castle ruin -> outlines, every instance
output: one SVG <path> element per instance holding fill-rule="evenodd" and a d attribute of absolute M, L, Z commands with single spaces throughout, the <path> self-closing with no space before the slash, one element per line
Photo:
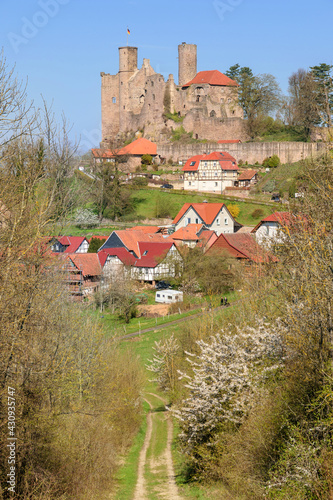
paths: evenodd
<path fill-rule="evenodd" d="M 197 72 L 197 45 L 184 42 L 178 46 L 179 64 L 178 86 L 171 73 L 166 83 L 162 74 L 156 73 L 150 64 L 149 59 L 143 59 L 142 67 L 138 70 L 138 47 L 119 47 L 119 71 L 115 76 L 101 72 L 102 136 L 102 146 L 107 147 L 110 141 L 124 134 L 143 131 L 144 137 L 159 143 L 167 142 L 172 130 L 182 125 L 187 132 L 193 132 L 193 138 L 214 140 L 224 139 L 243 139 L 245 135 L 242 109 L 238 103 L 238 84 L 217 70 Z M 170 115 L 177 118 L 175 122 Z"/>

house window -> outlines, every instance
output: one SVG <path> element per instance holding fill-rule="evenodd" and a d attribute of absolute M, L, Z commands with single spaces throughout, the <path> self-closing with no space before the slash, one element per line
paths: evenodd
<path fill-rule="evenodd" d="M 269 226 L 266 226 L 266 235 L 269 235 Z"/>
<path fill-rule="evenodd" d="M 215 174 L 215 178 L 217 176 L 217 172 L 215 172 L 214 176 Z"/>
<path fill-rule="evenodd" d="M 193 160 L 190 164 L 190 166 L 194 166 L 196 162 L 194 161 Z"/>
<path fill-rule="evenodd" d="M 216 222 L 217 226 L 220 226 L 220 219 L 218 218 L 217 217 Z"/>
<path fill-rule="evenodd" d="M 188 185 L 191 186 L 191 181 L 190 182 L 189 180 Z"/>
<path fill-rule="evenodd" d="M 157 297 L 160 297 L 160 294 L 156 294 Z"/>
<path fill-rule="evenodd" d="M 204 166 L 207 167 L 207 162 L 206 163 L 205 161 Z"/>
<path fill-rule="evenodd" d="M 148 251 L 147 249 L 145 252 L 144 250 L 143 256 L 147 255 Z"/>
<path fill-rule="evenodd" d="M 204 171 L 202 175 L 205 176 L 206 176 L 206 173 Z"/>
<path fill-rule="evenodd" d="M 213 166 L 216 167 L 216 162 L 213 162 Z"/>
<path fill-rule="evenodd" d="M 191 218 L 187 218 L 187 224 L 191 224 Z"/>
<path fill-rule="evenodd" d="M 196 225 L 197 224 L 199 224 L 199 220 L 197 217 L 195 220 Z"/>
<path fill-rule="evenodd" d="M 217 181 L 216 183 L 215 181 L 215 187 L 219 186 L 218 185 Z"/>
<path fill-rule="evenodd" d="M 116 102 L 116 97 L 112 97 L 112 103 L 115 104 Z"/>
<path fill-rule="evenodd" d="M 145 268 L 145 273 L 148 274 L 149 272 L 149 268 Z"/>
<path fill-rule="evenodd" d="M 172 300 L 172 296 L 168 296 L 166 297 L 170 300 Z"/>
<path fill-rule="evenodd" d="M 225 218 L 225 225 L 228 225 L 228 218 Z"/>

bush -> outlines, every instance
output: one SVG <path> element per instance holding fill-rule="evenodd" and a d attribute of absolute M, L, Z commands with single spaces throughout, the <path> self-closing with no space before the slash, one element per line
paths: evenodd
<path fill-rule="evenodd" d="M 240 210 L 239 206 L 235 204 L 231 204 L 227 205 L 227 208 L 232 216 L 232 217 L 236 219 L 239 216 Z"/>
<path fill-rule="evenodd" d="M 88 253 L 97 253 L 98 249 L 105 243 L 106 239 L 103 239 L 92 237 L 89 246 Z"/>
<path fill-rule="evenodd" d="M 265 168 L 269 167 L 270 168 L 276 168 L 281 163 L 280 159 L 277 155 L 273 155 L 273 156 L 265 158 L 262 164 Z"/>
<path fill-rule="evenodd" d="M 264 211 L 262 209 L 258 208 L 259 209 L 255 209 L 251 214 L 251 217 L 254 219 L 261 219 L 263 217 L 264 213 Z"/>
<path fill-rule="evenodd" d="M 148 178 L 144 177 L 136 177 L 132 180 L 132 184 L 133 186 L 141 188 L 142 187 L 146 187 L 148 184 Z"/>
<path fill-rule="evenodd" d="M 142 154 L 141 160 L 141 164 L 144 165 L 152 165 L 153 160 L 152 156 L 148 154 L 144 154 L 143 156 Z"/>
<path fill-rule="evenodd" d="M 263 192 L 267 192 L 271 193 L 275 190 L 276 186 L 276 182 L 273 180 L 268 180 L 264 187 L 262 189 Z"/>

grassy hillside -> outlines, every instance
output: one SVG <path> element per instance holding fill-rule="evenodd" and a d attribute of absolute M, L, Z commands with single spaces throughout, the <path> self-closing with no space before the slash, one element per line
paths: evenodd
<path fill-rule="evenodd" d="M 237 219 L 241 224 L 246 225 L 254 226 L 263 218 L 276 210 L 276 206 L 272 205 L 263 205 L 259 202 L 239 201 L 227 199 L 219 195 L 214 195 L 207 193 L 199 193 L 193 194 L 186 192 L 165 191 L 157 189 L 147 188 L 133 192 L 132 196 L 135 207 L 135 211 L 138 216 L 149 219 L 156 217 L 156 207 L 158 203 L 165 205 L 169 208 L 171 217 L 174 218 L 184 204 L 185 203 L 203 202 L 205 200 L 212 203 L 223 202 L 227 205 L 231 204 L 239 206 L 240 212 Z M 261 210 L 262 215 L 253 217 L 251 214 L 257 209 Z"/>
<path fill-rule="evenodd" d="M 269 173 L 262 174 L 260 182 L 256 185 L 256 192 L 263 190 L 267 192 L 278 192 L 285 197 L 288 197 L 289 189 L 290 187 L 295 181 L 302 171 L 303 167 L 301 162 L 296 162 L 298 163 L 280 165 L 276 168 L 272 168 Z"/>

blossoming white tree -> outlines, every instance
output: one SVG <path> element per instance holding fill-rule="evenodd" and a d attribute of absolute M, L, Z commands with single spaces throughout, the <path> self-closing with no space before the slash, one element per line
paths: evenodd
<path fill-rule="evenodd" d="M 183 401 L 173 413 L 180 421 L 182 430 L 180 438 L 186 451 L 190 453 L 196 445 L 207 441 L 215 430 L 225 421 L 240 424 L 247 413 L 265 377 L 278 369 L 283 358 L 284 353 L 280 333 L 282 327 L 278 324 L 271 326 L 261 321 L 254 327 L 237 328 L 236 333 L 222 332 L 211 337 L 210 344 L 202 340 L 196 341 L 201 351 L 198 355 L 189 354 L 187 359 L 191 366 L 193 372 L 192 376 L 180 374 L 188 379 L 186 386 L 190 391 L 189 397 Z"/>

